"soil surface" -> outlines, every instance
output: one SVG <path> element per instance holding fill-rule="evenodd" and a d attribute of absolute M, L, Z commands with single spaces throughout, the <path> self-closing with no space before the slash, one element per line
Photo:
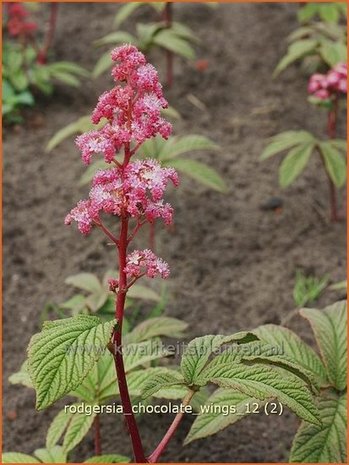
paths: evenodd
<path fill-rule="evenodd" d="M 165 314 L 183 319 L 190 324 L 188 338 L 209 333 L 229 334 L 265 323 L 280 323 L 295 307 L 292 296 L 296 268 L 320 276 L 328 274 L 333 283 L 345 278 L 345 223 L 329 224 L 328 219 L 328 185 L 320 164 L 314 158 L 304 174 L 287 190 L 280 191 L 277 174 L 278 158 L 262 163 L 258 159 L 267 138 L 283 130 L 304 128 L 321 135 L 325 126 L 325 113 L 306 103 L 306 75 L 295 66 L 274 81 L 270 75 L 285 50 L 286 37 L 296 26 L 296 4 L 222 4 L 213 10 L 202 4 L 174 5 L 175 17 L 193 29 L 201 41 L 197 48 L 198 59 L 208 60 L 208 68 L 200 73 L 193 64 L 175 60 L 175 84 L 166 94 L 169 101 L 182 115 L 182 120 L 175 123 L 175 132 L 182 135 L 193 133 L 207 135 L 221 146 L 219 153 L 199 153 L 192 156 L 213 165 L 224 177 L 228 186 L 227 195 L 208 190 L 184 177 L 178 191 L 170 190 L 169 199 L 176 211 L 175 228 L 169 233 L 163 230 L 158 237 L 158 254 L 170 263 L 172 274 L 168 284 L 171 296 Z M 86 195 L 87 188 L 78 186 L 77 181 L 84 171 L 78 152 L 72 140 L 67 140 L 50 154 L 45 153 L 44 148 L 48 140 L 58 129 L 91 111 L 99 94 L 112 84 L 107 76 L 94 82 L 88 81 L 78 90 L 60 86 L 51 98 L 41 98 L 37 107 L 26 115 L 26 122 L 22 127 L 5 129 L 4 141 L 4 450 L 30 453 L 43 445 L 48 425 L 62 403 L 43 412 L 34 412 L 34 392 L 23 387 L 10 385 L 6 378 L 21 366 L 30 336 L 40 328 L 39 315 L 47 302 L 61 302 L 72 294 L 64 282 L 65 277 L 81 271 L 103 272 L 114 265 L 114 257 L 105 241 L 97 231 L 87 238 L 81 238 L 74 227 L 64 227 L 63 218 L 75 202 Z M 291 441 L 300 421 L 287 410 L 281 417 L 251 416 L 205 441 L 197 441 L 185 447 L 180 446 L 193 420 L 187 418 L 162 457 L 162 461 L 195 462 L 287 462 Z M 101 53 L 91 43 L 112 30 L 113 18 L 117 5 L 93 4 L 61 4 L 55 44 L 56 59 L 75 61 L 91 70 Z M 120 421 L 110 415 L 102 418 L 103 452 L 130 454 L 129 441 Z M 164 415 L 145 415 L 139 419 L 141 434 L 148 451 L 154 447 L 169 424 L 170 418 Z M 71 460 L 82 461 L 94 453 L 91 433 L 71 456 Z M 283 208 L 277 212 L 261 210 L 260 206 L 274 196 L 283 198 Z M 308 341 L 312 340 L 308 325 L 295 317 L 290 322 Z M 344 296 L 328 290 L 316 304 L 320 308 Z M 135 14 L 134 21 L 152 18 L 152 11 Z M 163 55 L 155 54 L 152 60 L 155 65 L 163 67 Z M 200 100 L 202 109 L 192 104 L 193 96 Z M 340 123 L 345 127 L 344 112 Z M 340 192 L 343 207 L 344 192 Z"/>

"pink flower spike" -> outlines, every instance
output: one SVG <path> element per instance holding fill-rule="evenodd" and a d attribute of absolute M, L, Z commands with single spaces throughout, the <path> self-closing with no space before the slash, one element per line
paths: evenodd
<path fill-rule="evenodd" d="M 75 208 L 72 209 L 70 213 L 66 216 L 65 221 L 65 225 L 70 225 L 73 221 L 77 221 L 79 231 L 84 235 L 88 235 L 91 231 L 94 219 L 97 219 L 97 216 L 93 213 L 93 209 L 90 200 L 80 200 Z"/>
<path fill-rule="evenodd" d="M 169 276 L 170 272 L 168 264 L 160 258 L 156 257 L 156 256 L 151 250 L 147 249 L 142 251 L 136 250 L 128 255 L 126 261 L 126 266 L 124 270 L 128 278 L 138 278 L 145 274 L 147 277 L 153 278 L 158 275 L 165 279 Z"/>

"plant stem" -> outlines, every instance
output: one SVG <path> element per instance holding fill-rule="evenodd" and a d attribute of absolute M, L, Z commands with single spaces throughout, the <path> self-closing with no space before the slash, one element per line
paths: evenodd
<path fill-rule="evenodd" d="M 126 214 L 121 217 L 121 225 L 119 237 L 117 243 L 119 274 L 119 288 L 116 299 L 115 317 L 117 321 L 117 325 L 114 329 L 112 339 L 114 350 L 114 359 L 117 378 L 121 402 L 123 407 L 123 413 L 131 440 L 133 449 L 134 459 L 135 463 L 145 463 L 146 461 L 144 452 L 136 421 L 133 412 L 126 379 L 126 375 L 123 361 L 122 346 L 122 328 L 126 295 L 127 291 L 127 276 L 125 271 L 128 242 L 128 216 Z M 125 148 L 124 162 L 121 168 L 123 171 L 128 164 L 130 157 L 130 148 L 128 144 Z"/>
<path fill-rule="evenodd" d="M 47 61 L 47 56 L 48 52 L 51 47 L 56 27 L 57 19 L 58 7 L 58 3 L 51 3 L 50 15 L 48 27 L 44 44 L 41 50 L 38 55 L 38 62 L 44 65 Z"/>
<path fill-rule="evenodd" d="M 185 413 L 183 409 L 175 416 L 175 417 L 169 428 L 164 436 L 156 448 L 151 454 L 148 458 L 148 463 L 156 463 L 159 459 L 161 455 L 164 451 L 177 429 Z M 192 398 L 196 391 L 190 391 L 182 401 L 182 406 L 185 407 L 189 405 Z"/>
<path fill-rule="evenodd" d="M 326 171 L 329 183 L 330 207 L 330 218 L 332 222 L 337 222 L 339 219 L 337 203 L 337 197 L 336 188 L 326 169 Z M 337 115 L 338 111 L 338 99 L 336 96 L 333 103 L 333 107 L 329 110 L 328 114 L 327 131 L 328 137 L 333 140 L 336 136 Z"/>
<path fill-rule="evenodd" d="M 172 87 L 173 81 L 173 54 L 174 53 L 169 50 L 165 50 L 166 56 L 166 62 L 167 84 L 169 88 Z M 163 16 L 165 23 L 167 28 L 171 28 L 172 24 L 172 5 L 170 2 L 166 2 L 164 9 Z"/>
<path fill-rule="evenodd" d="M 94 439 L 95 451 L 95 455 L 101 455 L 102 451 L 101 444 L 101 440 L 100 423 L 100 419 L 99 414 L 97 414 L 94 420 L 94 424 L 95 434 Z"/>

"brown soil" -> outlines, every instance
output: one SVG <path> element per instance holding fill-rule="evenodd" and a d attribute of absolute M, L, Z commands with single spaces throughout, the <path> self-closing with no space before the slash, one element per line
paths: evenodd
<path fill-rule="evenodd" d="M 231 333 L 269 322 L 277 323 L 294 308 L 292 293 L 296 268 L 321 276 L 328 273 L 334 282 L 345 278 L 345 224 L 328 224 L 328 186 L 320 164 L 314 160 L 300 179 L 284 192 L 279 189 L 277 181 L 278 159 L 262 163 L 258 160 L 266 138 L 282 130 L 302 128 L 321 134 L 325 124 L 325 114 L 306 103 L 306 77 L 295 66 L 277 80 L 271 80 L 271 72 L 284 51 L 286 35 L 296 27 L 296 4 L 222 4 L 214 11 L 201 4 L 175 5 L 175 14 L 196 32 L 202 41 L 197 48 L 199 58 L 209 60 L 206 72 L 197 72 L 192 65 L 176 60 L 175 85 L 165 94 L 184 119 L 174 125 L 178 134 L 194 133 L 206 135 L 220 144 L 221 152 L 197 154 L 197 158 L 215 166 L 225 178 L 229 188 L 228 195 L 216 193 L 184 178 L 179 191 L 171 191 L 169 197 L 176 210 L 176 228 L 171 233 L 161 232 L 158 239 L 158 252 L 171 264 L 172 276 L 168 284 L 172 294 L 166 313 L 186 320 L 191 325 L 188 338 L 209 333 Z M 102 90 L 110 86 L 108 77 L 95 82 L 88 82 L 77 91 L 60 86 L 51 99 L 41 99 L 34 112 L 29 112 L 25 126 L 5 130 L 4 141 L 4 450 L 16 450 L 28 453 L 43 445 L 49 421 L 57 411 L 57 406 L 40 413 L 34 412 L 34 393 L 30 390 L 9 384 L 6 378 L 22 364 L 30 336 L 39 329 L 39 314 L 48 301 L 61 302 L 71 291 L 64 284 L 64 277 L 80 271 L 102 272 L 113 265 L 114 257 L 97 231 L 84 240 L 74 229 L 63 226 L 63 218 L 74 203 L 86 194 L 86 189 L 75 185 L 84 170 L 73 142 L 66 141 L 50 155 L 43 152 L 47 141 L 59 128 L 90 112 Z M 281 417 L 252 416 L 205 441 L 197 441 L 182 449 L 181 444 L 192 419 L 187 418 L 163 457 L 163 461 L 212 462 L 270 462 L 287 461 L 289 448 L 298 424 L 296 417 L 288 411 Z M 100 52 L 91 46 L 92 41 L 111 31 L 115 4 L 61 4 L 55 51 L 58 59 L 75 60 L 91 70 Z M 129 443 L 120 421 L 110 415 L 102 420 L 103 451 L 130 454 Z M 147 451 L 155 446 L 171 420 L 165 416 L 146 415 L 138 420 Z M 82 460 L 93 454 L 92 435 L 71 456 L 71 460 Z M 259 206 L 272 196 L 282 197 L 284 204 L 281 212 L 263 211 Z M 293 327 L 311 341 L 307 325 L 294 319 Z M 207 111 L 200 110 L 187 100 L 188 94 L 193 94 L 204 103 Z M 317 304 L 322 307 L 340 296 L 326 292 Z M 159 66 L 163 65 L 162 56 L 155 56 L 153 62 Z M 139 12 L 136 19 L 145 19 Z M 342 129 L 346 126 L 343 113 Z"/>

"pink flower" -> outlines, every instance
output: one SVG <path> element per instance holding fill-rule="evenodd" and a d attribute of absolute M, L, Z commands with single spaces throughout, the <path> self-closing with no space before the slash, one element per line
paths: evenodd
<path fill-rule="evenodd" d="M 81 233 L 85 235 L 89 234 L 92 228 L 93 222 L 97 216 L 94 211 L 90 201 L 88 200 L 82 200 L 78 202 L 76 207 L 72 209 L 70 213 L 66 216 L 65 221 L 65 225 L 70 225 L 72 221 L 76 221 L 78 225 L 78 228 Z"/>
<path fill-rule="evenodd" d="M 76 142 L 82 153 L 83 160 L 86 164 L 90 163 L 93 154 L 103 154 L 106 162 L 111 163 L 116 155 L 124 146 L 132 144 L 138 147 L 146 140 L 157 135 L 167 139 L 172 132 L 172 125 L 161 116 L 161 110 L 169 106 L 163 95 L 156 68 L 146 62 L 144 55 L 131 45 L 125 45 L 113 50 L 111 55 L 116 64 L 112 71 L 112 75 L 119 83 L 112 89 L 104 93 L 100 96 L 92 115 L 92 122 L 97 125 L 103 117 L 109 122 L 102 128 L 82 135 L 77 138 Z"/>
<path fill-rule="evenodd" d="M 129 278 L 138 278 L 144 274 L 152 279 L 158 275 L 165 279 L 169 276 L 170 272 L 168 264 L 160 258 L 156 257 L 156 256 L 151 250 L 147 249 L 142 251 L 136 250 L 127 256 L 126 262 L 126 266 L 124 270 L 128 277 Z"/>
<path fill-rule="evenodd" d="M 113 278 L 109 278 L 108 281 L 108 285 L 109 291 L 114 292 L 116 292 L 119 286 L 119 282 L 118 280 Z"/>
<path fill-rule="evenodd" d="M 314 74 L 310 79 L 308 85 L 308 92 L 321 100 L 326 100 L 332 98 L 335 94 L 342 93 L 347 93 L 347 65 L 344 63 L 339 63 L 332 69 L 326 74 Z"/>

